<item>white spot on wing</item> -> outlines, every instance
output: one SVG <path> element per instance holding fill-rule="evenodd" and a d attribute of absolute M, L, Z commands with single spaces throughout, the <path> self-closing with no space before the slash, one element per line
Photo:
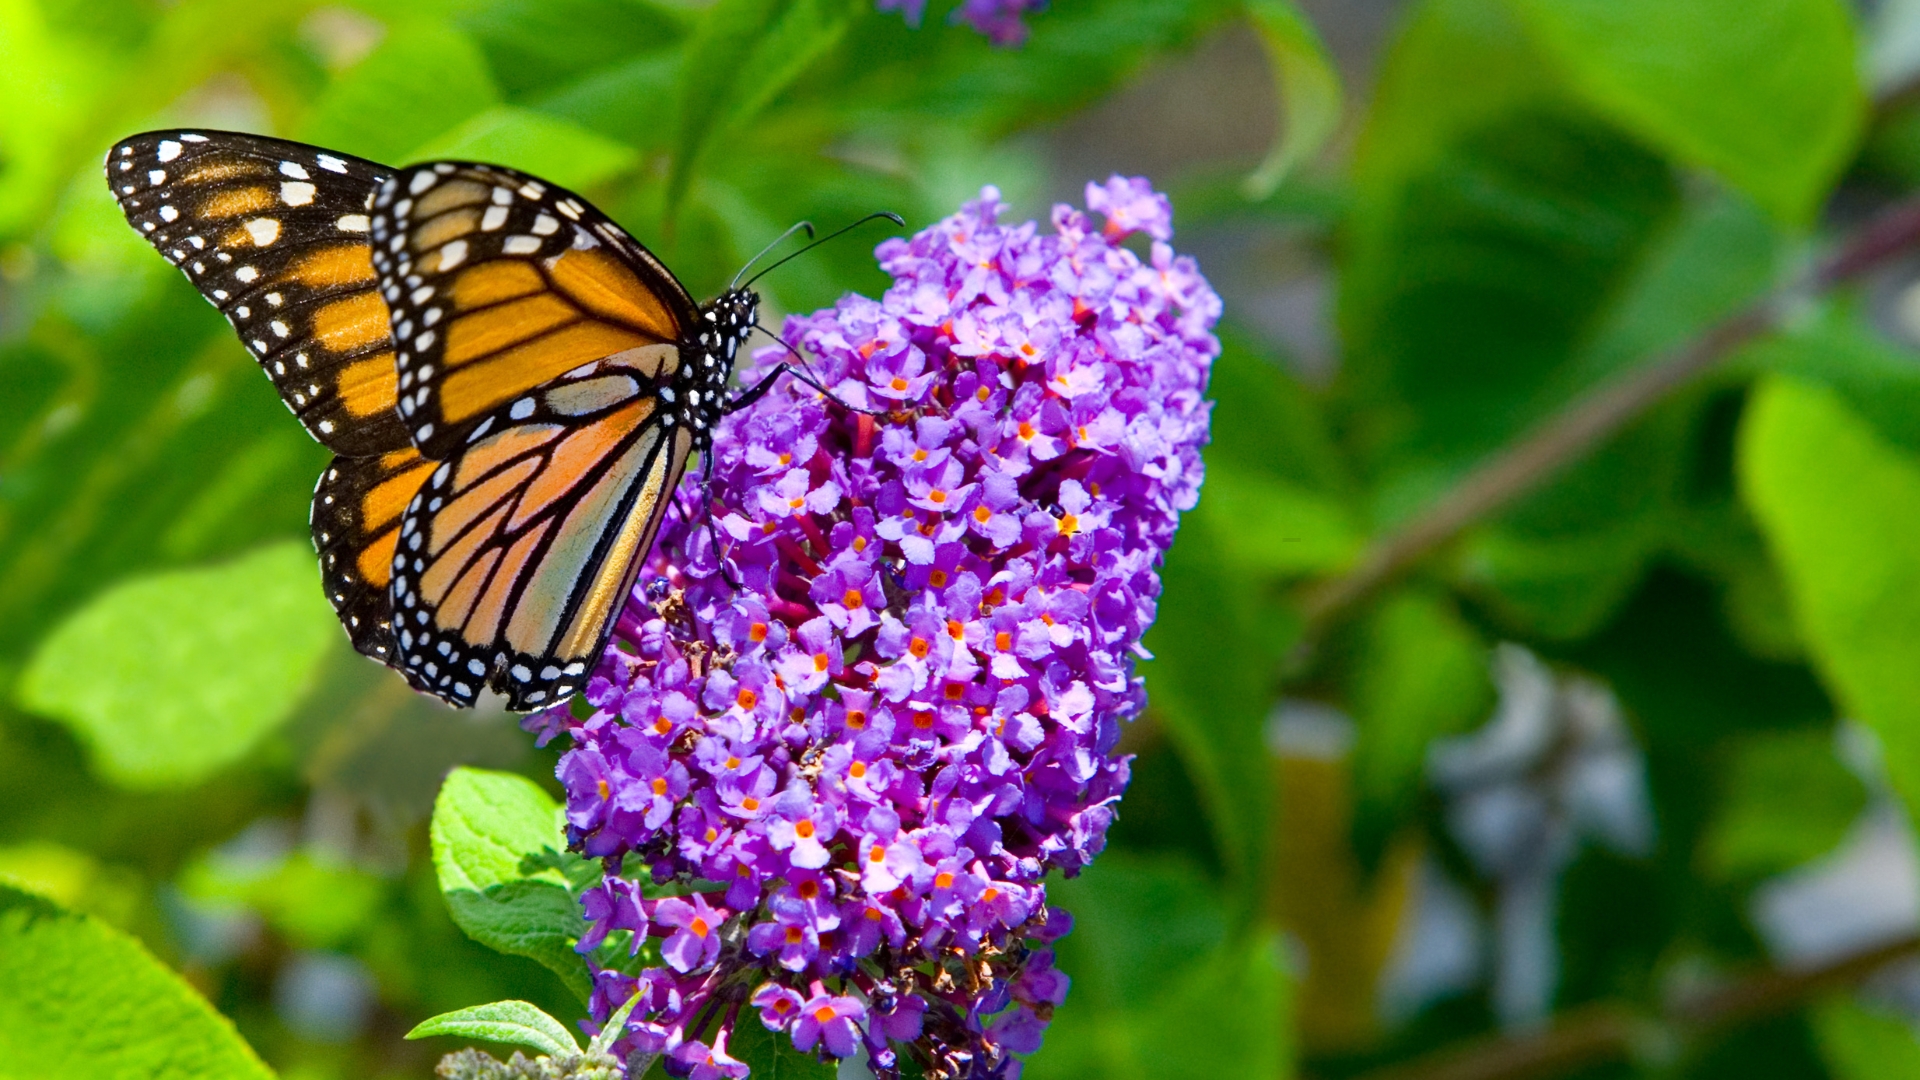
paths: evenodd
<path fill-rule="evenodd" d="M 281 199 L 287 206 L 304 206 L 312 203 L 316 190 L 315 185 L 309 182 L 293 181 L 281 183 Z"/>
<path fill-rule="evenodd" d="M 437 181 L 438 177 L 435 173 L 428 171 L 422 171 L 414 175 L 409 184 L 409 192 L 414 195 L 419 195 L 433 186 Z"/>
<path fill-rule="evenodd" d="M 496 205 L 488 207 L 483 215 L 480 226 L 483 231 L 491 231 L 499 228 L 507 221 L 508 213 L 506 207 Z"/>
<path fill-rule="evenodd" d="M 171 140 L 164 140 L 158 146 L 156 158 L 162 162 L 169 162 L 177 158 L 182 151 L 181 143 Z"/>
<path fill-rule="evenodd" d="M 310 173 L 298 163 L 290 161 L 282 161 L 279 166 L 279 173 L 298 180 L 305 180 L 310 179 Z"/>
<path fill-rule="evenodd" d="M 369 216 L 363 214 L 351 214 L 340 217 L 336 222 L 336 226 L 341 232 L 365 233 L 369 230 L 370 224 Z"/>
<path fill-rule="evenodd" d="M 551 235 L 557 231 L 559 226 L 558 220 L 550 215 L 542 213 L 537 216 L 532 228 L 532 232 L 537 235 L 544 236 Z"/>
<path fill-rule="evenodd" d="M 317 156 L 317 163 L 321 168 L 338 173 L 344 174 L 348 171 L 344 161 L 331 155 L 323 154 Z"/>
<path fill-rule="evenodd" d="M 279 220 L 271 218 L 257 218 L 246 223 L 245 228 L 255 245 L 259 247 L 269 246 L 278 239 L 280 231 Z"/>
<path fill-rule="evenodd" d="M 466 259 L 468 251 L 468 245 L 465 239 L 456 239 L 445 244 L 440 250 L 439 271 L 444 272 L 457 266 Z M 423 173 L 422 175 L 431 176 L 432 174 Z"/>
<path fill-rule="evenodd" d="M 537 237 L 522 235 L 515 235 L 505 238 L 502 248 L 503 253 L 510 255 L 523 255 L 536 253 L 541 249 L 542 243 Z"/>
<path fill-rule="evenodd" d="M 244 266 L 235 271 L 234 277 L 243 283 L 249 283 L 253 281 L 258 277 L 258 273 L 257 269 L 251 266 Z"/>

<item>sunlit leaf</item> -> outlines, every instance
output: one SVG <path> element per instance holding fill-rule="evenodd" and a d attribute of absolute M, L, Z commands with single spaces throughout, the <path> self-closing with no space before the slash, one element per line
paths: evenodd
<path fill-rule="evenodd" d="M 226 1019 L 133 939 L 89 917 L 64 911 L 43 899 L 0 885 L 0 1076 L 25 1078 L 93 1076 L 150 1078 L 160 1080 L 269 1080 L 272 1074 Z"/>
<path fill-rule="evenodd" d="M 310 547 L 297 541 L 270 546 L 224 566 L 132 578 L 107 590 L 55 629 L 34 654 L 18 688 L 22 706 L 66 723 L 92 751 L 96 767 L 108 779 L 128 787 L 157 788 L 193 783 L 246 755 L 260 739 L 290 715 L 306 691 L 316 667 L 340 631 L 321 593 Z"/>

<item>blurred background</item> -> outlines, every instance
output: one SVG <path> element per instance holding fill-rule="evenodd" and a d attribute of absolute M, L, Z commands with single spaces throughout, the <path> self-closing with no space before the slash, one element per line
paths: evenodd
<path fill-rule="evenodd" d="M 291 137 L 396 164 L 438 156 L 500 161 L 586 192 L 707 296 L 793 220 L 834 224 L 885 207 L 920 229 L 991 182 L 1034 219 L 1113 172 L 1147 176 L 1174 200 L 1176 237 L 1226 299 L 1207 486 L 1168 560 L 1131 788 L 1102 861 L 1050 893 L 1079 920 L 1060 957 L 1074 984 L 1029 1078 L 1299 1077 L 1435 1080 L 1592 1076 L 1920 1077 L 1920 867 L 1910 815 L 1920 793 L 1920 296 L 1913 189 L 1920 184 L 1920 0 L 1059 0 L 1026 16 L 1027 40 L 996 47 L 934 0 L 917 27 L 862 0 L 427 0 L 365 4 L 254 0 L 0 0 L 0 878 L 127 931 L 200 990 L 285 1078 L 426 1077 L 453 1041 L 401 1041 L 427 1015 L 517 997 L 570 1020 L 584 1009 L 546 968 L 469 943 L 447 916 L 427 854 L 426 819 L 446 770 L 470 763 L 551 782 L 557 747 L 536 749 L 510 716 L 446 711 L 352 653 L 315 586 L 305 507 L 326 455 L 292 422 L 220 318 L 123 223 L 98 174 L 108 144 L 161 124 L 231 128 Z M 775 315 L 885 288 L 866 239 L 827 246 L 762 282 Z"/>

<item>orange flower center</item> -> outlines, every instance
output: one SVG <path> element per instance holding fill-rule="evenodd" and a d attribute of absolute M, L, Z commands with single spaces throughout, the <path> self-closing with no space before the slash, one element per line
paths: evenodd
<path fill-rule="evenodd" d="M 823 652 L 814 655 L 813 659 L 816 671 L 824 671 L 828 669 L 829 665 L 829 657 L 827 653 Z"/>
<path fill-rule="evenodd" d="M 725 768 L 729 770 L 738 768 L 741 763 L 740 759 L 736 756 L 730 756 L 726 759 Z"/>
<path fill-rule="evenodd" d="M 917 463 L 925 461 L 929 456 L 927 452 L 924 448 L 916 448 L 911 455 L 911 460 Z"/>
<path fill-rule="evenodd" d="M 842 600 L 843 606 L 850 610 L 857 610 L 863 605 L 863 598 L 857 590 L 849 589 L 844 594 Z"/>
<path fill-rule="evenodd" d="M 905 391 L 909 385 L 908 381 L 902 377 L 896 376 L 889 382 L 890 388 L 896 391 Z"/>
<path fill-rule="evenodd" d="M 744 709 L 753 709 L 757 703 L 757 694 L 750 689 L 743 688 L 738 694 L 736 699 L 739 706 Z"/>
<path fill-rule="evenodd" d="M 942 872 L 937 875 L 934 881 L 936 888 L 945 889 L 952 887 L 954 880 L 952 872 Z"/>
<path fill-rule="evenodd" d="M 910 641 L 909 651 L 915 658 L 925 658 L 929 651 L 929 643 L 924 639 L 917 636 Z"/>
<path fill-rule="evenodd" d="M 863 778 L 867 772 L 867 767 L 863 762 L 855 761 L 849 766 L 849 775 L 856 779 Z"/>
<path fill-rule="evenodd" d="M 947 493 L 938 489 L 934 489 L 929 492 L 928 500 L 936 504 L 944 504 L 947 498 Z"/>
<path fill-rule="evenodd" d="M 814 824 L 808 819 L 803 819 L 795 825 L 795 832 L 797 836 L 803 839 L 807 839 L 813 837 L 815 830 Z"/>
<path fill-rule="evenodd" d="M 756 621 L 750 625 L 748 636 L 751 642 L 762 642 L 767 638 L 769 628 L 767 623 Z"/>
<path fill-rule="evenodd" d="M 1059 519 L 1058 526 L 1059 533 L 1070 535 L 1078 531 L 1078 521 L 1076 515 L 1069 513 L 1064 515 Z"/>
<path fill-rule="evenodd" d="M 927 730 L 931 728 L 934 718 L 933 713 L 929 711 L 922 711 L 914 714 L 913 719 L 913 723 L 916 728 L 922 730 Z"/>
<path fill-rule="evenodd" d="M 670 733 L 672 726 L 671 721 L 662 715 L 656 722 L 653 727 L 657 734 L 664 735 Z"/>
<path fill-rule="evenodd" d="M 702 918 L 696 917 L 688 927 L 696 936 L 704 938 L 710 932 L 710 928 L 707 922 Z"/>
<path fill-rule="evenodd" d="M 1018 425 L 1017 431 L 1020 438 L 1024 441 L 1030 440 L 1035 436 L 1036 431 L 1029 422 L 1023 421 Z"/>
<path fill-rule="evenodd" d="M 815 1011 L 815 1019 L 820 1023 L 825 1024 L 835 1019 L 836 1015 L 835 1010 L 830 1006 L 823 1006 Z"/>
<path fill-rule="evenodd" d="M 742 800 L 741 806 L 748 811 L 756 811 L 760 804 L 758 799 L 752 796 L 748 796 Z"/>
<path fill-rule="evenodd" d="M 668 788 L 667 781 L 663 778 L 656 778 L 651 783 L 651 788 L 656 795 L 666 795 Z"/>
<path fill-rule="evenodd" d="M 978 523 L 985 524 L 992 518 L 992 511 L 984 504 L 977 506 L 973 515 Z"/>
<path fill-rule="evenodd" d="M 886 856 L 886 848 L 882 845 L 877 844 L 872 847 L 869 856 L 870 862 L 876 863 L 880 863 L 884 861 Z"/>
<path fill-rule="evenodd" d="M 605 779 L 597 781 L 596 787 L 600 799 L 604 801 L 609 797 L 610 791 L 608 783 Z"/>
<path fill-rule="evenodd" d="M 996 632 L 994 640 L 995 646 L 998 651 L 1009 651 L 1011 644 L 1011 633 L 1004 631 Z"/>
<path fill-rule="evenodd" d="M 951 619 L 947 621 L 946 628 L 950 636 L 956 640 L 961 639 L 964 635 L 964 625 L 958 621 Z"/>
<path fill-rule="evenodd" d="M 929 573 L 929 583 L 936 588 L 940 587 L 944 587 L 948 580 L 948 575 L 944 570 L 934 569 Z"/>

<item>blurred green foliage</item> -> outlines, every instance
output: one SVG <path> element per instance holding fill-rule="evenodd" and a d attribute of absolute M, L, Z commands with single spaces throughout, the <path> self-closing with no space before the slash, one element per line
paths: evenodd
<path fill-rule="evenodd" d="M 836 223 L 888 207 L 919 228 L 992 182 L 1032 216 L 1091 176 L 1063 175 L 1058 136 L 1086 117 L 1148 108 L 1163 75 L 1236 40 L 1261 51 L 1279 125 L 1238 159 L 1178 162 L 1152 180 L 1173 195 L 1180 238 L 1228 295 L 1205 493 L 1167 559 L 1144 718 L 1126 736 L 1135 778 L 1106 857 L 1052 894 L 1079 919 L 1060 956 L 1075 983 L 1030 1077 L 1353 1076 L 1499 1030 L 1505 879 L 1463 837 L 1463 798 L 1435 764 L 1490 720 L 1527 708 L 1493 661 L 1505 641 L 1606 688 L 1645 780 L 1646 843 L 1578 841 L 1551 868 L 1549 1013 L 1599 1004 L 1655 1015 L 1679 988 L 1787 960 L 1765 900 L 1920 799 L 1920 293 L 1899 267 L 1844 292 L 1781 301 L 1782 326 L 1644 412 L 1335 621 L 1311 622 L 1306 598 L 1528 430 L 1766 298 L 1832 239 L 1920 181 L 1920 72 L 1909 0 L 1404 0 L 1375 66 L 1355 65 L 1315 23 L 1328 7 L 1273 0 L 1053 0 L 1021 49 L 995 49 L 934 4 L 919 29 L 863 0 L 0 0 L 0 882 L 0 921 L 0 1075 L 68 1075 L 73 1054 L 139 1071 L 154 1024 L 175 1024 L 208 1076 L 259 1073 L 248 1043 L 284 1077 L 422 1077 L 459 1039 L 402 1040 L 423 1018 L 489 1001 L 521 999 L 568 1023 L 582 1013 L 567 926 L 591 867 L 555 849 L 553 761 L 503 715 L 460 716 L 418 699 L 332 632 L 304 554 L 307 494 L 323 462 L 228 331 L 122 222 L 96 172 L 103 148 L 127 133 L 175 123 L 260 130 L 394 163 L 446 155 L 500 161 L 582 190 L 652 246 L 703 296 L 794 220 Z M 1920 1048 L 1897 996 L 1842 989 L 1704 1039 L 1652 1040 L 1587 1075 L 1895 1078 L 1915 1074 Z M 1317 368 L 1257 311 L 1274 267 L 1231 253 L 1265 243 L 1319 268 L 1336 355 Z M 830 245 L 763 282 L 776 315 L 886 285 L 861 242 Z M 1403 1005 L 1393 996 L 1447 887 L 1473 926 L 1462 976 Z M 93 1026 L 12 1013 L 56 954 Z M 746 1024 L 734 1049 L 776 1075 L 826 1075 Z M 1543 791 L 1564 761 L 1547 754 L 1523 782 Z M 1253 116 L 1240 97 L 1199 106 Z"/>

